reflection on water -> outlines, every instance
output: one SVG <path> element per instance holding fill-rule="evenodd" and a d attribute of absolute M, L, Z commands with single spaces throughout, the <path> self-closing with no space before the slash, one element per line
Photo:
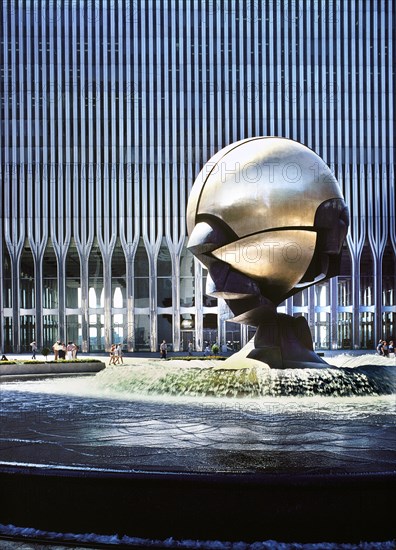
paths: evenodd
<path fill-rule="evenodd" d="M 287 471 L 362 471 L 394 468 L 396 455 L 395 418 L 395 395 L 354 397 L 295 396 L 283 397 L 266 396 L 237 398 L 223 397 L 199 397 L 159 395 L 138 395 L 103 384 L 101 375 L 95 376 L 6 383 L 0 386 L 0 461 L 8 463 L 60 464 L 82 468 L 95 468 L 230 472 Z"/>

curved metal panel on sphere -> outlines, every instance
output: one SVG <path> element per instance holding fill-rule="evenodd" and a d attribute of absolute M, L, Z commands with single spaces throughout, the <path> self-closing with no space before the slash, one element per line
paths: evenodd
<path fill-rule="evenodd" d="M 315 213 L 320 203 L 333 198 L 342 198 L 338 184 L 327 165 L 312 151 L 300 143 L 284 138 L 263 137 L 245 140 L 227 148 L 224 154 L 219 156 L 218 160 L 214 157 L 206 164 L 204 169 L 208 174 L 200 193 L 196 211 L 196 217 L 215 216 L 223 221 L 240 237 L 275 228 L 288 227 L 313 227 Z"/>
<path fill-rule="evenodd" d="M 284 230 L 282 231 L 271 231 L 253 235 L 220 247 L 212 252 L 213 256 L 230 265 L 240 272 L 254 278 L 261 279 L 264 286 L 276 288 L 278 292 L 287 293 L 299 283 L 301 276 L 307 269 L 313 257 L 316 241 L 316 232 L 303 230 Z"/>

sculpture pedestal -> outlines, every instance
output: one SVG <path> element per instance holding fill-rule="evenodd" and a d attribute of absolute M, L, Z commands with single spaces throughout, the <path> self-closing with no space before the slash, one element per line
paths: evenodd
<path fill-rule="evenodd" d="M 267 310 L 262 313 L 255 337 L 239 352 L 225 361 L 224 367 L 232 369 L 249 368 L 258 364 L 262 366 L 263 363 L 274 369 L 300 368 L 326 368 L 330 366 L 314 352 L 311 334 L 307 321 L 303 316 L 295 318 L 289 315 L 277 313 L 276 311 Z"/>

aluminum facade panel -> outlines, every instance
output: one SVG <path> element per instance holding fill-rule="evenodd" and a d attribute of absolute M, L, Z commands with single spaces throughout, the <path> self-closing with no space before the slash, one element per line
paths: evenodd
<path fill-rule="evenodd" d="M 2 0 L 1 141 L 1 249 L 3 257 L 0 305 L 10 289 L 13 305 L 1 308 L 1 345 L 5 351 L 26 351 L 33 337 L 41 346 L 50 344 L 49 333 L 67 341 L 70 322 L 78 317 L 76 333 L 82 347 L 90 351 L 107 349 L 114 337 L 114 315 L 124 315 L 122 338 L 128 350 L 136 349 L 137 315 L 149 310 L 149 349 L 155 352 L 162 337 L 158 332 L 158 256 L 163 238 L 167 241 L 173 265 L 171 338 L 175 351 L 182 347 L 180 258 L 185 242 L 185 211 L 188 194 L 202 165 L 219 149 L 232 142 L 253 135 L 283 135 L 312 147 L 336 172 L 351 211 L 351 226 L 347 242 L 350 259 L 351 304 L 335 304 L 338 283 L 331 283 L 332 307 L 324 346 L 341 346 L 337 322 L 341 308 L 352 306 L 350 338 L 353 347 L 367 346 L 394 329 L 396 310 L 395 293 L 383 285 L 386 276 L 395 279 L 394 96 L 393 46 L 395 14 L 392 2 L 381 0 L 366 3 L 350 0 L 304 2 L 201 0 L 182 1 L 160 0 L 140 1 L 63 2 Z M 103 269 L 103 322 L 89 303 L 90 281 L 88 266 L 92 255 L 98 243 Z M 195 304 L 187 310 L 195 319 L 194 338 L 198 349 L 203 346 L 206 324 L 201 268 L 195 263 Z M 135 254 L 141 237 L 148 255 L 148 310 L 138 307 Z M 48 246 L 56 252 L 57 310 L 42 307 Z M 113 257 L 120 246 L 125 256 L 125 273 L 121 284 L 127 305 L 114 307 Z M 32 308 L 21 308 L 25 281 L 30 278 L 23 257 L 25 250 L 32 251 L 34 268 L 30 276 L 35 280 L 32 322 L 22 318 Z M 307 306 L 302 307 L 313 327 L 330 304 L 314 304 L 313 289 Z M 76 246 L 79 262 L 79 277 L 71 281 L 71 248 Z M 375 310 L 367 338 L 362 336 L 366 308 Z M 366 286 L 366 257 L 371 257 L 373 282 Z M 79 307 L 66 307 L 69 292 L 74 292 Z M 302 311 L 295 301 L 286 302 L 288 313 Z M 218 318 L 219 336 L 226 335 L 226 324 Z M 367 293 L 375 298 L 369 307 L 361 297 Z M 56 323 L 52 333 L 47 326 L 49 316 Z M 385 290 L 393 296 L 391 305 L 384 297 Z M 97 314 L 97 328 L 89 319 Z M 103 337 L 90 334 L 103 329 Z M 246 338 L 247 330 L 240 330 L 241 339 Z M 20 326 L 29 321 L 31 329 Z"/>

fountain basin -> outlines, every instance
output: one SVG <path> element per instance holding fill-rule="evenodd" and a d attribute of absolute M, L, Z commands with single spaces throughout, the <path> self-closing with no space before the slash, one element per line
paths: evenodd
<path fill-rule="evenodd" d="M 105 363 L 98 361 L 88 361 L 70 361 L 48 362 L 42 362 L 28 363 L 20 362 L 8 364 L 4 363 L 0 364 L 0 381 L 10 379 L 10 378 L 21 377 L 64 374 L 68 375 L 73 374 L 80 374 L 95 373 L 99 372 L 105 368 Z"/>
<path fill-rule="evenodd" d="M 319 475 L 237 474 L 182 473 L 93 471 L 85 472 L 79 470 L 2 467 L 0 473 L 2 496 L 0 515 L 2 523 L 36 528 L 64 533 L 94 533 L 162 540 L 169 539 L 244 541 L 249 542 L 269 540 L 312 542 L 318 541 L 349 542 L 390 540 L 395 537 L 394 514 L 395 475 L 390 473 L 355 475 L 325 474 Z"/>
<path fill-rule="evenodd" d="M 104 372 L 96 376 L 2 384 L 0 471 L 2 498 L 0 505 L 0 522 L 50 531 L 113 534 L 160 539 L 169 537 L 207 540 L 239 540 L 330 541 L 389 540 L 396 536 L 393 517 L 396 476 L 395 395 L 335 397 L 316 396 L 262 396 L 246 398 L 153 396 L 121 391 L 100 382 L 105 376 Z M 169 363 L 156 361 L 158 378 Z"/>

